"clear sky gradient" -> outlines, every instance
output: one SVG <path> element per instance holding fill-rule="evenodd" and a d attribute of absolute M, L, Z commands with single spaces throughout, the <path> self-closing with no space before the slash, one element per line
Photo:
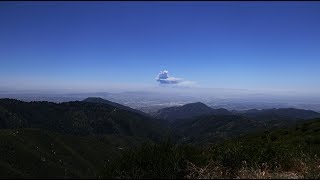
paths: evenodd
<path fill-rule="evenodd" d="M 57 89 L 70 88 L 79 88 L 95 90 L 113 87 L 121 88 L 153 86 L 160 86 L 156 78 L 160 71 L 167 70 L 172 78 L 183 79 L 197 87 L 210 88 L 255 89 L 262 90 L 266 92 L 273 90 L 307 92 L 320 92 L 320 2 L 315 2 L 0 2 L 0 88 L 26 89 L 47 88 Z"/>

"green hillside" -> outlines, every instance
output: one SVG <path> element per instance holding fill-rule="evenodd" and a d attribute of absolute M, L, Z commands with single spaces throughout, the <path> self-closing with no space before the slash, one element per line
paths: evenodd
<path fill-rule="evenodd" d="M 129 111 L 137 113 L 145 116 L 149 116 L 149 115 L 141 111 L 134 109 L 131 108 L 114 102 L 110 101 L 107 100 L 102 98 L 96 97 L 89 97 L 81 101 L 84 102 L 94 103 L 101 104 L 107 104 L 116 108 Z"/>
<path fill-rule="evenodd" d="M 277 178 L 320 178 L 320 162 L 319 155 L 320 149 L 320 119 L 314 120 L 289 128 L 249 135 L 234 139 L 227 140 L 221 143 L 213 145 L 181 145 L 172 143 L 169 139 L 161 143 L 154 143 L 146 139 L 125 136 L 111 135 L 101 137 L 65 135 L 38 129 L 20 129 L 0 130 L 0 173 L 2 178 L 11 178 L 15 177 L 26 178 L 238 178 L 266 178 L 270 177 Z"/>
<path fill-rule="evenodd" d="M 165 120 L 170 122 L 187 119 L 194 118 L 198 116 L 209 115 L 209 114 L 216 115 L 229 115 L 232 113 L 227 110 L 222 108 L 218 109 L 213 109 L 209 107 L 205 104 L 200 102 L 195 102 L 197 103 L 192 103 L 186 104 L 182 106 L 168 107 L 158 110 L 157 112 L 153 114 L 154 117 Z"/>
<path fill-rule="evenodd" d="M 77 101 L 64 103 L 36 102 L 24 102 L 11 99 L 0 99 L 0 178 L 7 178 L 148 178 L 320 178 L 320 119 L 306 120 L 298 120 L 287 118 L 289 114 L 286 110 L 275 116 L 269 113 L 251 117 L 240 115 L 208 115 L 174 121 L 170 125 L 170 130 L 162 120 L 158 121 L 129 110 L 120 109 L 109 104 Z M 293 116 L 308 116 L 311 112 L 299 111 Z M 275 118 L 269 119 L 270 115 Z M 263 117 L 260 121 L 258 117 Z"/>
<path fill-rule="evenodd" d="M 0 99 L 0 128 L 6 129 L 15 128 L 37 128 L 44 129 L 65 134 L 82 135 L 99 135 L 114 134 L 128 136 L 133 136 L 150 138 L 154 140 L 161 140 L 162 134 L 166 133 L 165 127 L 161 123 L 150 118 L 137 113 L 117 108 L 110 105 L 76 101 L 57 104 L 49 102 L 25 102 L 12 99 Z"/>
<path fill-rule="evenodd" d="M 319 119 L 300 124 L 293 127 L 284 129 L 244 136 L 239 138 L 227 140 L 219 144 L 198 146 L 190 145 L 179 145 L 170 143 L 170 141 L 166 143 L 139 147 L 125 151 L 119 158 L 112 162 L 113 165 L 107 168 L 105 177 L 126 178 L 227 178 L 307 178 L 320 178 L 320 119 Z"/>
<path fill-rule="evenodd" d="M 10 130 L 0 130 L 0 178 L 11 178 L 15 177 L 22 178 L 99 178 L 103 169 L 111 160 L 119 155 L 121 151 L 127 148 L 136 146 L 145 141 L 145 139 L 129 137 L 111 136 L 102 137 L 98 139 L 94 137 L 80 137 L 69 135 L 63 135 L 47 131 L 36 129 L 14 129 Z"/>
<path fill-rule="evenodd" d="M 206 116 L 200 116 L 195 118 L 187 119 L 176 121 L 171 124 L 171 128 L 174 133 L 175 131 L 176 138 L 179 142 L 184 143 L 195 143 L 200 144 L 215 143 L 220 142 L 227 139 L 238 137 L 242 135 L 258 132 L 270 129 L 274 129 L 282 127 L 288 127 L 296 122 L 285 119 L 269 120 L 260 121 L 262 120 L 252 119 L 244 116 L 238 115 L 208 115 Z"/>

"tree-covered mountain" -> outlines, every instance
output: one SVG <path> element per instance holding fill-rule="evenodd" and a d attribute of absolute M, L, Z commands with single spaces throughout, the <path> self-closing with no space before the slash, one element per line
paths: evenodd
<path fill-rule="evenodd" d="M 123 106 L 99 99 L 94 98 L 92 102 L 76 101 L 63 103 L 39 102 L 24 102 L 12 99 L 0 99 L 0 176 L 4 178 L 103 178 L 221 178 L 253 177 L 258 178 L 266 177 L 256 170 L 268 163 L 272 177 L 287 177 L 286 171 L 296 171 L 299 175 L 291 177 L 320 177 L 316 164 L 319 160 L 315 157 L 319 149 L 319 120 L 304 120 L 307 118 L 317 116 L 316 112 L 295 109 L 250 110 L 245 112 L 236 112 L 232 114 L 223 110 L 211 110 L 206 105 L 199 103 L 185 105 L 183 112 L 196 111 L 202 112 L 196 115 L 182 116 L 183 119 L 176 119 L 168 124 L 164 121 L 150 118 Z M 297 162 L 307 163 L 308 172 L 296 169 Z M 166 135 L 170 135 L 164 143 Z M 244 160 L 248 166 L 243 165 Z"/>
<path fill-rule="evenodd" d="M 187 119 L 199 116 L 211 114 L 218 115 L 227 115 L 231 114 L 228 110 L 224 109 L 213 109 L 209 107 L 203 103 L 199 102 L 195 102 L 197 103 L 191 103 L 183 105 L 184 106 L 169 107 L 161 109 L 154 113 L 154 117 L 158 117 L 157 118 L 166 120 L 171 122 L 180 119 Z"/>
<path fill-rule="evenodd" d="M 106 104 L 117 108 L 123 110 L 134 112 L 145 116 L 149 116 L 149 115 L 141 111 L 131 108 L 127 106 L 122 105 L 99 97 L 89 97 L 81 101 L 85 102 L 101 104 Z"/>
<path fill-rule="evenodd" d="M 236 114 L 240 114 L 244 116 L 252 119 L 263 120 L 303 120 L 315 118 L 319 118 L 320 117 L 320 113 L 314 111 L 301 109 L 289 108 L 274 108 L 272 109 L 261 109 L 263 110 L 252 109 L 244 111 L 236 112 Z"/>
<path fill-rule="evenodd" d="M 25 102 L 12 99 L 0 99 L 0 128 L 36 128 L 49 130 L 61 133 L 77 135 L 97 135 L 114 134 L 141 137 L 145 137 L 159 140 L 170 133 L 177 142 L 198 143 L 214 143 L 221 140 L 267 129 L 271 129 L 290 126 L 300 120 L 319 117 L 319 113 L 313 111 L 289 108 L 260 110 L 251 110 L 240 112 L 230 112 L 224 109 L 213 109 L 200 102 L 188 104 L 178 107 L 165 108 L 159 111 L 158 118 L 161 117 L 168 121 L 165 121 L 145 116 L 141 112 L 125 106 L 100 98 L 88 98 L 82 101 L 75 101 L 62 103 L 40 102 Z"/>
<path fill-rule="evenodd" d="M 320 113 L 310 110 L 299 109 L 291 108 L 285 108 L 261 109 L 263 110 L 253 109 L 241 111 L 235 111 L 237 110 L 229 111 L 222 108 L 218 109 L 214 109 L 201 102 L 192 103 L 186 104 L 182 106 L 169 107 L 160 109 L 155 114 L 154 112 L 152 116 L 172 122 L 180 119 L 181 120 L 194 118 L 199 116 L 208 115 L 238 115 L 247 117 L 251 119 L 258 120 L 266 121 L 275 120 L 304 120 L 309 119 L 316 118 L 320 117 Z"/>
<path fill-rule="evenodd" d="M 197 116 L 193 118 L 187 118 L 174 121 L 171 124 L 171 128 L 174 133 L 175 131 L 176 138 L 179 139 L 179 142 L 198 143 L 215 143 L 227 139 L 243 135 L 261 131 L 275 129 L 283 127 L 288 127 L 300 121 L 320 117 L 320 114 L 316 112 L 308 110 L 297 109 L 289 108 L 281 108 L 279 109 L 253 110 L 249 110 L 244 112 L 235 112 L 231 115 L 219 115 L 211 114 L 207 115 Z"/>
<path fill-rule="evenodd" d="M 155 115 L 157 117 L 169 121 L 171 132 L 173 132 L 174 139 L 178 142 L 183 143 L 198 143 L 202 144 L 209 143 L 216 143 L 231 138 L 237 137 L 246 134 L 283 127 L 288 127 L 300 121 L 320 117 L 319 113 L 313 111 L 300 109 L 289 108 L 271 109 L 259 110 L 253 109 L 245 111 L 233 111 L 231 112 L 224 109 L 213 109 L 199 102 L 184 105 L 184 106 L 164 108 L 158 111 Z"/>
<path fill-rule="evenodd" d="M 166 132 L 165 126 L 163 126 L 162 122 L 156 121 L 150 118 L 131 111 L 121 109 L 111 105 L 103 103 L 93 103 L 77 101 L 64 103 L 38 102 L 24 102 L 12 99 L 0 99 L 0 128 L 38 128 L 66 134 L 81 135 L 97 135 L 114 134 L 141 137 L 147 137 L 153 139 L 160 139 Z"/>
<path fill-rule="evenodd" d="M 295 123 L 285 120 L 268 120 L 262 121 L 248 118 L 244 116 L 236 115 L 206 115 L 204 116 L 200 116 L 193 118 L 176 121 L 171 124 L 171 128 L 174 133 L 175 131 L 176 138 L 179 142 L 188 143 L 199 143 L 203 144 L 208 143 L 216 143 L 226 139 L 237 137 L 242 135 L 261 131 L 269 129 L 274 129 L 282 127 L 287 127 Z"/>

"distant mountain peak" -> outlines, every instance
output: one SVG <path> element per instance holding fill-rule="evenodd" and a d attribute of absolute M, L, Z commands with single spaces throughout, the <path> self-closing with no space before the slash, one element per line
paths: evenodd
<path fill-rule="evenodd" d="M 182 106 L 198 106 L 209 107 L 207 105 L 201 102 L 196 102 L 192 103 L 189 103 Z"/>
<path fill-rule="evenodd" d="M 107 100 L 106 100 L 100 97 L 89 97 L 83 100 L 84 102 L 93 101 L 98 102 L 109 101 Z"/>
<path fill-rule="evenodd" d="M 189 119 L 198 116 L 213 114 L 219 115 L 223 115 L 230 114 L 228 110 L 220 108 L 221 109 L 213 109 L 201 102 L 194 102 L 196 103 L 192 103 L 186 104 L 182 106 L 169 107 L 161 109 L 154 115 L 158 118 L 167 120 L 172 121 L 179 119 Z"/>

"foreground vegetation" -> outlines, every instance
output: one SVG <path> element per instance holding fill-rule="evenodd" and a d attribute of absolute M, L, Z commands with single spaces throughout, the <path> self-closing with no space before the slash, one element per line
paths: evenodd
<path fill-rule="evenodd" d="M 320 120 L 305 123 L 289 129 L 285 129 L 249 136 L 245 136 L 240 138 L 227 141 L 223 143 L 211 146 L 173 145 L 170 141 L 160 144 L 146 144 L 137 148 L 127 150 L 118 158 L 113 161 L 107 168 L 104 177 L 112 178 L 320 178 Z"/>
<path fill-rule="evenodd" d="M 131 148 L 137 146 L 141 143 L 146 142 L 147 140 L 135 137 L 117 136 L 116 135 L 100 137 L 82 137 L 70 135 L 64 135 L 37 129 L 14 129 L 12 130 L 0 130 L 0 177 L 3 178 L 99 178 L 104 170 L 104 168 L 112 158 L 118 157 L 124 149 Z"/>
<path fill-rule="evenodd" d="M 86 137 L 81 137 L 69 135 L 64 135 L 37 129 L 24 129 L 0 130 L 0 172 L 1 178 L 119 178 L 320 178 L 320 120 L 313 120 L 288 129 L 284 129 L 231 139 L 219 144 L 202 146 L 197 146 L 190 144 L 176 144 L 171 142 L 169 138 L 161 143 L 155 143 L 145 139 L 122 136 Z"/>
<path fill-rule="evenodd" d="M 320 120 L 313 120 L 288 129 L 284 129 L 231 139 L 219 144 L 198 146 L 190 144 L 176 144 L 171 142 L 169 138 L 161 143 L 155 143 L 146 139 L 136 138 L 123 136 L 83 137 L 68 135 L 64 135 L 37 129 L 24 129 L 0 130 L 0 172 L 1 178 L 11 178 L 15 177 L 26 178 L 320 178 Z"/>

